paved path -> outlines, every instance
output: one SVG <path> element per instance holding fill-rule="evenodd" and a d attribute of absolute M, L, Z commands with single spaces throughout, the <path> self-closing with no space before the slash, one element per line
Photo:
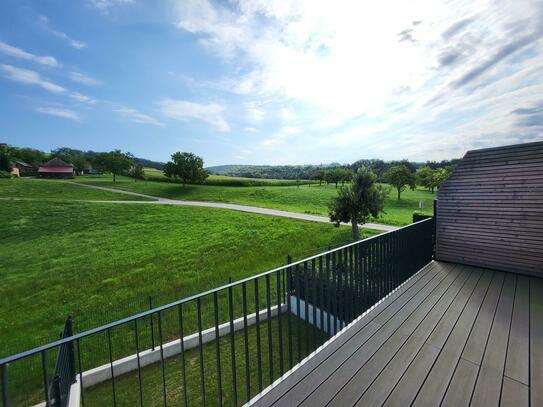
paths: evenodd
<path fill-rule="evenodd" d="M 76 185 L 98 189 L 111 192 L 120 193 L 150 199 L 150 201 L 92 201 L 94 202 L 115 203 L 138 204 L 154 204 L 203 207 L 217 208 L 255 213 L 273 216 L 290 218 L 302 220 L 326 223 L 330 223 L 329 218 L 322 216 L 292 212 L 280 210 L 249 206 L 234 204 L 215 202 L 189 201 L 184 201 L 152 196 L 118 189 L 87 184 L 74 182 L 69 182 Z M 385 231 L 392 231 L 398 229 L 398 227 L 388 225 L 372 223 L 367 223 L 360 226 L 371 229 Z"/>

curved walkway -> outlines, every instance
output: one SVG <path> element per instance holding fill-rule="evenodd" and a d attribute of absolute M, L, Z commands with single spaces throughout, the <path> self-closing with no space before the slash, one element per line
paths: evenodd
<path fill-rule="evenodd" d="M 186 201 L 177 200 L 159 197 L 112 188 L 74 182 L 69 182 L 72 184 L 98 189 L 111 192 L 119 193 L 151 199 L 151 201 L 91 201 L 94 202 L 115 203 L 138 204 L 158 204 L 167 205 L 190 206 L 216 208 L 240 211 L 267 215 L 281 217 L 310 221 L 326 223 L 330 223 L 329 218 L 322 216 L 292 212 L 280 210 L 249 206 L 234 204 L 216 202 Z M 373 223 L 366 223 L 359 226 L 371 229 L 383 231 L 392 231 L 399 228 L 395 226 Z"/>

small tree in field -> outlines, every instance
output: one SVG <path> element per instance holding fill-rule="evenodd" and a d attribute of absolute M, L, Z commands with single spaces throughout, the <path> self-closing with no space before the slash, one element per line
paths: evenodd
<path fill-rule="evenodd" d="M 416 187 L 416 183 L 414 174 L 404 165 L 398 165 L 390 168 L 384 175 L 385 180 L 391 185 L 396 188 L 398 200 L 400 200 L 401 192 L 405 190 L 406 187 L 410 187 L 413 191 Z"/>
<path fill-rule="evenodd" d="M 431 192 L 434 192 L 435 186 L 434 178 L 435 170 L 431 169 L 431 168 L 426 166 L 418 169 L 417 170 L 415 175 L 417 184 L 425 188 Z"/>
<path fill-rule="evenodd" d="M 321 169 L 316 171 L 311 178 L 319 181 L 319 186 L 323 185 L 322 184 L 322 180 L 323 182 L 325 178 L 325 171 Z"/>
<path fill-rule="evenodd" d="M 105 172 L 111 172 L 113 176 L 113 182 L 116 182 L 116 175 L 120 175 L 130 170 L 133 162 L 133 156 L 129 153 L 122 153 L 121 150 L 115 150 L 110 152 L 97 154 L 94 158 L 94 165 L 98 168 Z"/>
<path fill-rule="evenodd" d="M 329 219 L 337 226 L 344 222 L 350 222 L 352 227 L 352 237 L 354 241 L 359 240 L 359 233 L 358 224 L 367 222 L 371 216 L 377 217 L 383 209 L 384 200 L 388 193 L 388 188 L 381 185 L 376 184 L 377 176 L 372 172 L 364 167 L 361 167 L 353 176 L 352 183 L 342 187 L 338 192 L 338 196 L 334 198 L 330 205 Z"/>
<path fill-rule="evenodd" d="M 141 180 L 145 179 L 145 174 L 144 167 L 141 163 L 137 163 L 132 166 L 129 172 L 130 176 L 133 177 L 135 182 L 139 179 Z"/>
<path fill-rule="evenodd" d="M 207 178 L 208 174 L 203 168 L 203 159 L 200 157 L 188 152 L 177 152 L 171 155 L 172 160 L 167 163 L 164 167 L 164 173 L 167 177 L 172 178 L 170 177 L 179 178 L 182 182 L 183 186 L 187 183 L 195 183 L 202 182 Z"/>

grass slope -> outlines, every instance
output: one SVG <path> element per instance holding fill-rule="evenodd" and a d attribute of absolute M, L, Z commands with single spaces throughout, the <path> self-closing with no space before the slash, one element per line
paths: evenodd
<path fill-rule="evenodd" d="M 334 185 L 269 186 L 247 187 L 200 185 L 187 185 L 183 187 L 178 184 L 159 182 L 135 182 L 125 177 L 119 177 L 117 183 L 112 183 L 109 177 L 102 176 L 98 177 L 82 177 L 77 180 L 97 185 L 108 186 L 151 195 L 174 199 L 233 203 L 254 206 L 328 216 L 328 206 L 332 198 L 338 195 Z M 401 200 L 397 200 L 395 190 L 391 191 L 385 202 L 385 213 L 373 221 L 381 223 L 401 226 L 411 223 L 413 211 L 418 210 L 419 201 L 425 201 L 425 213 L 432 214 L 434 194 L 422 189 L 416 189 L 415 191 L 407 190 L 403 192 Z"/>
<path fill-rule="evenodd" d="M 145 198 L 112 192 L 105 191 L 72 184 L 66 181 L 61 182 L 52 180 L 32 179 L 20 178 L 22 179 L 0 179 L 0 197 L 5 198 L 18 198 L 48 200 L 149 200 Z"/>
<path fill-rule="evenodd" d="M 148 306 L 148 295 L 155 296 L 155 305 L 194 294 L 226 283 L 230 277 L 235 280 L 281 265 L 287 253 L 297 256 L 321 249 L 327 245 L 347 241 L 350 236 L 350 228 L 335 228 L 330 225 L 216 209 L 183 207 L 109 204 L 105 203 L 15 202 L 7 201 L 0 204 L 0 229 L 3 235 L 0 250 L 0 277 L 3 283 L 0 287 L 0 318 L 1 356 L 57 338 L 65 316 L 73 314 L 78 331 L 131 314 Z"/>

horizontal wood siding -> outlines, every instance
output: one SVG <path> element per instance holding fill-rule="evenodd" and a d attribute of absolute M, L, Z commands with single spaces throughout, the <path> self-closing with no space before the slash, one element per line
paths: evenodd
<path fill-rule="evenodd" d="M 437 215 L 437 234 L 436 259 L 543 277 L 543 142 L 525 144 L 480 150 L 468 151 L 451 176 L 438 192 Z"/>

